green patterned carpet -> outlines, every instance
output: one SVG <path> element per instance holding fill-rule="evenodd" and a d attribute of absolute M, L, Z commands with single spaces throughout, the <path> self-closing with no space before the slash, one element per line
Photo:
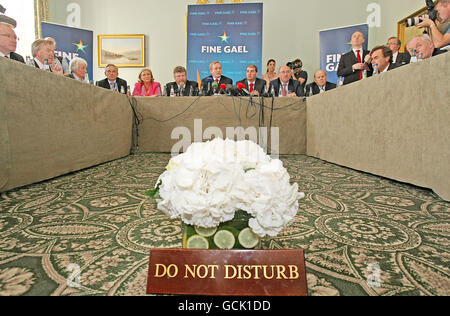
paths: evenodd
<path fill-rule="evenodd" d="M 180 221 L 169 219 L 155 208 L 155 204 L 141 193 L 153 186 L 157 178 L 164 170 L 170 156 L 162 154 L 138 154 L 110 163 L 48 181 L 5 193 L 0 195 L 0 296 L 7 295 L 145 295 L 149 250 L 158 247 L 182 247 L 182 231 Z M 288 228 L 276 239 L 265 240 L 264 248 L 305 248 L 310 295 L 450 295 L 450 204 L 443 201 L 429 191 L 347 169 L 304 156 L 290 156 L 282 158 L 292 178 L 308 196 L 300 204 L 300 211 L 293 225 Z M 80 279 L 70 278 L 71 273 L 77 271 L 77 265 L 81 273 Z M 82 287 L 68 287 L 68 278 Z"/>

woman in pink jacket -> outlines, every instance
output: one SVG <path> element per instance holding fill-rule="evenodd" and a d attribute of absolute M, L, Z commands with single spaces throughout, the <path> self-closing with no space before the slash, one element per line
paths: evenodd
<path fill-rule="evenodd" d="M 161 87 L 160 83 L 154 81 L 154 78 L 151 70 L 149 69 L 144 69 L 140 72 L 138 81 L 135 85 L 133 96 L 140 96 L 144 97 L 153 96 L 161 96 L 162 94 Z"/>

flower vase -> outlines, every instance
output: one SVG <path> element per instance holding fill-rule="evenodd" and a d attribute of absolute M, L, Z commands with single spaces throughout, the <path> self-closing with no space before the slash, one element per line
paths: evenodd
<path fill-rule="evenodd" d="M 233 220 L 223 223 L 217 227 L 207 229 L 200 227 L 184 224 L 184 228 L 183 249 L 217 249 L 240 250 L 250 250 L 261 249 L 262 246 L 262 242 L 259 236 L 254 233 L 248 225 L 249 219 L 252 217 L 244 211 L 237 211 Z"/>

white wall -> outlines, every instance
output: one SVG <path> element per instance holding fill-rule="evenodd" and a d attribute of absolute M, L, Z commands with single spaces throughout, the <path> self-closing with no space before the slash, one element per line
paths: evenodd
<path fill-rule="evenodd" d="M 300 57 L 304 64 L 304 70 L 308 71 L 310 78 L 320 66 L 319 30 L 351 25 L 365 23 L 370 13 L 366 8 L 371 4 L 380 5 L 381 25 L 370 29 L 369 47 L 386 43 L 387 38 L 397 33 L 397 21 L 426 5 L 424 0 L 298 0 L 263 0 L 264 5 L 263 62 L 273 57 L 280 65 Z M 178 65 L 186 65 L 186 21 L 187 5 L 196 4 L 196 0 L 130 0 L 126 1 L 118 0 L 49 0 L 51 22 L 65 24 L 67 15 L 66 8 L 69 3 L 78 3 L 81 7 L 81 28 L 94 30 L 95 53 L 97 50 L 97 34 L 147 34 L 147 66 L 151 68 L 157 81 L 164 83 L 172 81 L 172 69 Z M 131 86 L 135 83 L 140 69 L 122 68 L 119 75 L 128 81 Z M 97 68 L 97 56 L 94 56 L 94 79 L 99 80 L 104 78 L 104 69 Z"/>

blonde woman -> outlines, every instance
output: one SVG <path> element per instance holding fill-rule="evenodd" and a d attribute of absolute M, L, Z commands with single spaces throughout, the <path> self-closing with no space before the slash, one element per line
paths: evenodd
<path fill-rule="evenodd" d="M 149 69 L 144 69 L 140 72 L 138 81 L 135 85 L 133 96 L 140 96 L 144 97 L 155 96 L 161 96 L 162 94 L 161 87 L 160 83 L 154 81 L 154 78 L 151 70 Z"/>

